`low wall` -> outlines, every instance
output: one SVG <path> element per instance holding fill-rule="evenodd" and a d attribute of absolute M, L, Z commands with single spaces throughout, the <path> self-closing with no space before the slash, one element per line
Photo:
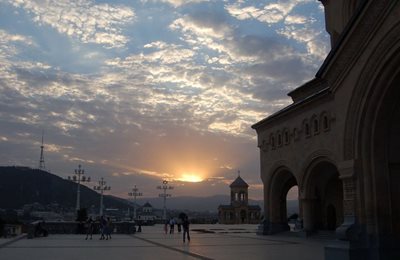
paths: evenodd
<path fill-rule="evenodd" d="M 86 234 L 86 227 L 85 223 L 75 222 L 76 221 L 66 222 L 53 222 L 35 221 L 28 225 L 28 238 L 32 238 L 46 234 Z M 134 234 L 136 231 L 135 223 L 131 222 L 112 222 L 113 233 L 120 234 Z M 97 234 L 100 233 L 100 228 L 99 223 L 94 223 L 94 229 L 93 234 Z M 41 232 L 45 230 L 45 233 Z"/>

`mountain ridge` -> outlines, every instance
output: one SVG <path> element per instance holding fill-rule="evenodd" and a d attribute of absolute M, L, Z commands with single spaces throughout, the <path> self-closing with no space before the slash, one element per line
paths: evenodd
<path fill-rule="evenodd" d="M 46 171 L 26 167 L 10 166 L 0 166 L 0 177 L 2 181 L 0 183 L 0 208 L 7 209 L 18 209 L 27 204 L 31 204 L 37 202 L 43 205 L 48 205 L 53 203 L 57 203 L 66 208 L 75 208 L 76 202 L 76 192 L 77 184 Z M 218 205 L 223 205 L 230 204 L 230 195 L 217 194 L 205 197 L 185 196 L 173 197 L 167 198 L 167 209 L 172 210 L 185 210 L 203 212 L 218 212 Z M 98 208 L 100 198 L 100 194 L 82 184 L 81 189 L 81 204 L 82 208 Z M 113 208 L 126 209 L 133 204 L 132 200 L 116 197 L 112 195 L 104 195 L 104 206 Z M 148 202 L 156 209 L 163 209 L 163 198 L 155 197 L 148 198 L 138 198 L 136 203 L 140 206 Z M 289 215 L 298 211 L 298 202 L 297 201 L 288 201 L 287 206 Z M 263 211 L 263 201 L 249 199 L 249 205 L 259 205 Z"/>
<path fill-rule="evenodd" d="M 76 193 L 77 183 L 62 178 L 54 174 L 42 170 L 25 167 L 11 166 L 2 166 L 0 169 L 0 177 L 2 181 L 0 183 L 0 208 L 7 209 L 18 209 L 27 204 L 38 203 L 43 205 L 47 205 L 56 203 L 66 208 L 75 208 L 76 204 Z M 100 194 L 93 190 L 81 184 L 80 193 L 81 191 L 81 199 L 80 204 L 82 208 L 97 207 L 98 209 L 100 198 Z M 103 197 L 105 207 L 111 207 L 126 208 L 130 203 L 113 198 L 113 196 L 106 195 Z"/>

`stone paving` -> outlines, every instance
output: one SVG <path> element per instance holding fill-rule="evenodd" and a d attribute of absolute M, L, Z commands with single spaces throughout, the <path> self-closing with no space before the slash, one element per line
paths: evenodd
<path fill-rule="evenodd" d="M 98 260 L 147 259 L 244 259 L 283 260 L 287 259 L 310 260 L 324 260 L 324 245 L 340 242 L 320 239 L 303 239 L 290 234 L 275 236 L 257 236 L 255 233 L 257 226 L 253 225 L 191 225 L 191 243 L 183 243 L 181 233 L 169 234 L 164 234 L 162 224 L 149 227 L 143 227 L 142 232 L 134 235 L 113 235 L 111 240 L 100 240 L 98 235 L 93 236 L 93 240 L 85 240 L 83 235 L 53 235 L 43 238 L 28 239 L 22 238 L 14 240 L 0 240 L 0 260 L 7 260 L 51 260 L 55 259 L 66 260 L 79 260 L 94 259 Z"/>

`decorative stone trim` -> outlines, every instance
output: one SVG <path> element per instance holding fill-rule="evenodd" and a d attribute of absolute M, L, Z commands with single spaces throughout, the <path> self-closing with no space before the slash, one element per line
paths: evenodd
<path fill-rule="evenodd" d="M 275 131 L 269 134 L 269 141 L 262 140 L 262 144 L 258 146 L 261 150 L 265 152 L 268 150 L 274 150 L 281 147 L 290 145 L 293 139 L 293 143 L 301 140 L 301 136 L 307 139 L 320 134 L 321 133 L 325 133 L 330 131 L 334 120 L 334 116 L 330 113 L 324 111 L 318 114 L 313 114 L 310 119 L 308 118 L 303 119 L 302 124 L 300 128 L 296 127 L 296 126 L 292 128 L 288 127 L 284 127 L 280 130 Z"/>

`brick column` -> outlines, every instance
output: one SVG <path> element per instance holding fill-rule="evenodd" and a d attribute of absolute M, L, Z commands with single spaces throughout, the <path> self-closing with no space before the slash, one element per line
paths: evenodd
<path fill-rule="evenodd" d="M 354 160 L 347 161 L 341 162 L 338 166 L 339 175 L 343 185 L 343 207 L 344 221 L 342 225 L 336 229 L 336 233 L 338 237 L 343 240 L 347 240 L 351 241 L 357 239 L 360 231 L 356 222 L 356 193 L 357 189 L 356 185 L 355 164 Z"/>

